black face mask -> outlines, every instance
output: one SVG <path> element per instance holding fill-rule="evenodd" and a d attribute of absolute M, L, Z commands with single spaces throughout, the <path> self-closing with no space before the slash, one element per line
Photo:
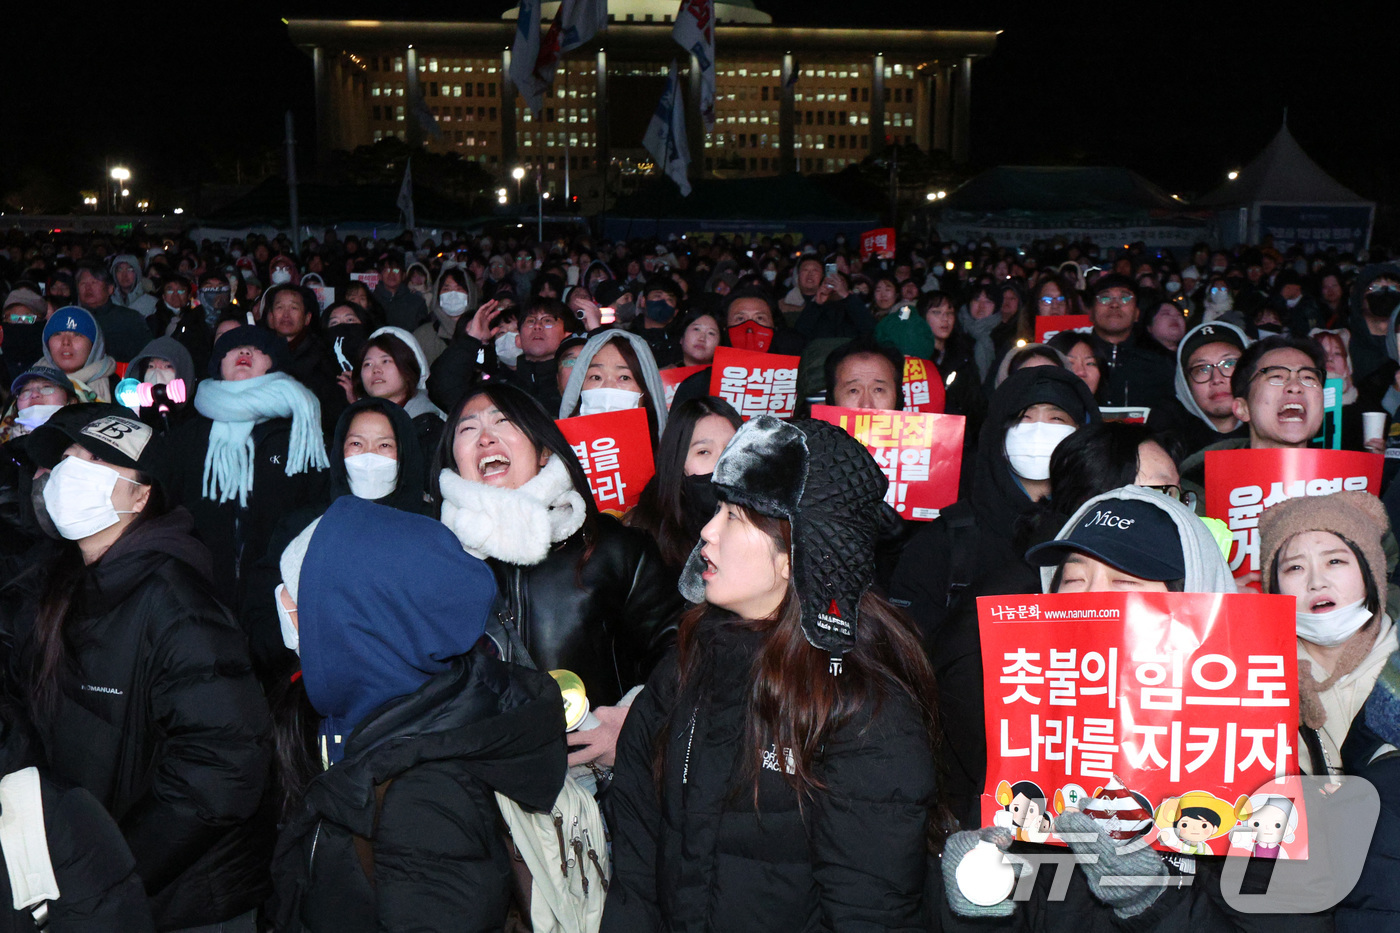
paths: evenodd
<path fill-rule="evenodd" d="M 698 541 L 701 529 L 714 517 L 719 502 L 712 480 L 712 474 L 687 475 L 683 481 L 681 499 L 682 511 L 687 535 Z"/>
<path fill-rule="evenodd" d="M 357 367 L 364 354 L 368 341 L 369 330 L 365 325 L 358 323 L 343 323 L 326 328 L 326 338 L 332 349 L 332 355 L 343 370 L 344 366 L 340 361 L 341 354 L 352 367 Z M 340 350 L 340 355 L 335 354 L 337 344 Z"/>
<path fill-rule="evenodd" d="M 1370 314 L 1380 319 L 1388 319 L 1400 303 L 1400 291 L 1392 290 L 1382 290 L 1366 295 L 1364 300 Z"/>

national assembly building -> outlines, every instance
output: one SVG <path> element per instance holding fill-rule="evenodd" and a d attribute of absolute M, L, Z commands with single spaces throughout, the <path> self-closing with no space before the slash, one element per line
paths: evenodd
<path fill-rule="evenodd" d="M 588 44 L 564 55 L 538 120 L 518 95 L 509 75 L 516 10 L 492 21 L 428 21 L 289 19 L 289 36 L 311 57 L 314 73 L 318 151 L 351 150 L 392 136 L 439 153 L 457 152 L 505 180 L 516 167 L 541 171 L 545 190 L 562 194 L 567 175 L 584 211 L 602 195 L 603 171 L 614 194 L 652 167 L 641 140 L 663 90 L 672 59 L 678 62 L 686 90 L 692 175 L 716 177 L 835 172 L 896 142 L 945 152 L 957 163 L 968 159 L 972 64 L 994 51 L 996 31 L 780 27 L 748 0 L 715 1 L 716 119 L 712 133 L 701 132 L 697 64 L 670 36 L 679 0 L 608 0 L 608 26 Z M 543 3 L 543 20 L 550 23 L 560 5 Z"/>

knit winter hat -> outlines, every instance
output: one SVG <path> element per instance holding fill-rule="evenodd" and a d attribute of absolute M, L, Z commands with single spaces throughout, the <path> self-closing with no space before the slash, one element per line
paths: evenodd
<path fill-rule="evenodd" d="M 71 331 L 85 337 L 95 345 L 98 338 L 98 325 L 91 313 L 80 307 L 70 305 L 57 310 L 45 325 L 42 336 L 45 345 L 54 335 Z"/>
<path fill-rule="evenodd" d="M 222 378 L 221 365 L 223 358 L 230 352 L 240 347 L 251 346 L 272 358 L 272 372 L 284 371 L 289 361 L 290 357 L 286 339 L 266 328 L 253 325 L 244 325 L 225 332 L 215 343 L 210 357 L 209 370 L 210 377 L 217 380 Z"/>
<path fill-rule="evenodd" d="M 793 584 L 800 597 L 802 632 L 811 645 L 832 655 L 832 673 L 839 673 L 842 656 L 855 645 L 860 600 L 874 580 L 874 549 L 888 480 L 863 445 L 834 425 L 814 420 L 785 421 L 763 414 L 742 425 L 719 458 L 711 476 L 718 498 L 791 523 Z M 696 546 L 682 571 L 680 593 L 691 602 L 702 602 L 704 597 L 702 542 Z"/>
<path fill-rule="evenodd" d="M 1323 496 L 1306 496 L 1288 499 L 1265 510 L 1259 520 L 1261 565 L 1265 592 L 1278 593 L 1275 563 L 1278 553 L 1285 543 L 1298 534 L 1311 531 L 1326 531 L 1340 536 L 1357 548 L 1367 563 L 1379 600 L 1378 610 L 1384 608 L 1387 593 L 1386 558 L 1381 542 L 1389 527 L 1388 516 L 1380 500 L 1372 494 L 1356 491 L 1345 491 Z"/>

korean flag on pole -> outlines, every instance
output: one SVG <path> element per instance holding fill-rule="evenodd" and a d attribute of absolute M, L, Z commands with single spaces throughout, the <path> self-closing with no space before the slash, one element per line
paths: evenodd
<path fill-rule="evenodd" d="M 654 113 L 643 140 L 644 146 L 652 156 L 657 166 L 677 184 L 683 196 L 688 196 L 692 190 L 688 175 L 690 158 L 685 126 L 685 109 L 680 89 L 677 63 L 673 59 L 667 84 Z"/>

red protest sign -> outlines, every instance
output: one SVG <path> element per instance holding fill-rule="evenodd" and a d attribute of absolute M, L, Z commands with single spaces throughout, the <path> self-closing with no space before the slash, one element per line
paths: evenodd
<path fill-rule="evenodd" d="M 1208 450 L 1205 454 L 1205 515 L 1227 522 L 1234 539 L 1229 560 L 1231 570 L 1237 577 L 1260 571 L 1260 542 L 1258 536 L 1258 519 L 1264 509 L 1286 499 L 1307 495 L 1326 495 L 1345 490 L 1368 491 L 1379 496 L 1383 455 L 1365 452 L 1313 449 Z"/>
<path fill-rule="evenodd" d="M 1043 343 L 1051 337 L 1062 331 L 1091 327 L 1091 322 L 1088 315 L 1043 315 L 1035 318 L 1035 339 L 1037 343 Z"/>
<path fill-rule="evenodd" d="M 573 417 L 556 422 L 583 467 L 596 503 L 600 509 L 619 515 L 631 509 L 655 471 L 647 414 L 644 409 L 635 408 L 621 411 Z"/>
<path fill-rule="evenodd" d="M 938 370 L 931 361 L 905 356 L 903 378 L 904 407 L 906 411 L 933 413 L 943 413 L 945 404 L 945 388 Z"/>
<path fill-rule="evenodd" d="M 376 288 L 379 280 L 379 272 L 360 272 L 350 274 L 351 280 L 363 283 L 371 292 Z"/>
<path fill-rule="evenodd" d="M 672 367 L 660 370 L 659 374 L 664 390 L 666 408 L 670 408 L 680 384 L 687 378 L 707 368 L 705 365 Z"/>
<path fill-rule="evenodd" d="M 709 394 L 726 399 L 745 420 L 759 414 L 772 414 L 781 418 L 791 418 L 796 404 L 799 357 L 721 347 L 715 350 Z"/>
<path fill-rule="evenodd" d="M 868 260 L 873 256 L 880 258 L 892 258 L 895 251 L 896 232 L 894 228 L 879 228 L 861 233 L 861 258 L 863 262 Z"/>
<path fill-rule="evenodd" d="M 1289 797 L 1298 783 L 1275 785 L 1283 775 L 1295 774 L 1298 713 L 1295 599 L 1285 596 L 1167 593 L 1087 593 L 1068 595 L 990 596 L 977 599 L 983 662 L 988 769 L 982 808 L 983 825 L 1003 825 L 1025 841 L 1054 842 L 1054 820 L 1071 807 L 1104 820 L 1106 830 L 1121 842 L 1140 834 L 1157 848 L 1196 854 L 1226 854 L 1227 848 L 1267 844 L 1243 823 L 1273 795 Z M 1301 798 L 1286 818 L 1297 823 L 1281 840 L 1287 858 L 1307 857 Z M 1184 809 L 1198 818 L 1178 822 Z"/>
<path fill-rule="evenodd" d="M 938 517 L 939 511 L 957 500 L 965 422 L 964 416 L 849 408 L 817 404 L 812 406 L 812 417 L 837 425 L 865 445 L 890 481 L 885 501 L 906 519 L 931 520 Z"/>

